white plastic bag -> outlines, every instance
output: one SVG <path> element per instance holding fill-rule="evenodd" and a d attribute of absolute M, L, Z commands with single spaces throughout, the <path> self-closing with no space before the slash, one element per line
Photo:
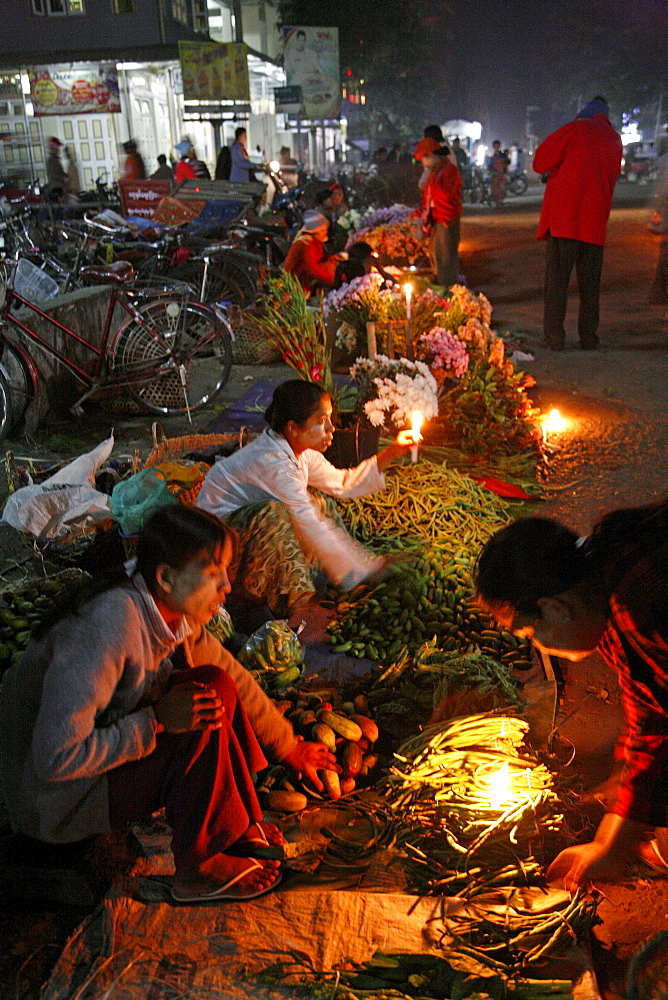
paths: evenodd
<path fill-rule="evenodd" d="M 84 528 L 111 516 L 110 499 L 107 495 L 95 489 L 95 473 L 107 460 L 113 448 L 113 435 L 90 452 L 78 457 L 40 485 L 31 484 L 18 490 L 10 496 L 3 510 L 3 519 L 17 530 L 29 533 L 40 539 L 55 538 L 69 534 L 74 528 Z"/>

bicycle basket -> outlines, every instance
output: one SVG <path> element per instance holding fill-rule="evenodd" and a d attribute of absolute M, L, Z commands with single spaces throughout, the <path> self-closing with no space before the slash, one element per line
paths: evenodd
<path fill-rule="evenodd" d="M 282 357 L 280 350 L 268 339 L 266 334 L 258 323 L 252 311 L 239 309 L 231 312 L 229 321 L 234 333 L 234 339 L 232 343 L 232 356 L 234 364 L 267 364 L 278 360 Z"/>
<path fill-rule="evenodd" d="M 26 258 L 19 258 L 14 280 L 14 289 L 21 296 L 36 304 L 42 303 L 58 294 L 59 286 L 55 280 Z"/>

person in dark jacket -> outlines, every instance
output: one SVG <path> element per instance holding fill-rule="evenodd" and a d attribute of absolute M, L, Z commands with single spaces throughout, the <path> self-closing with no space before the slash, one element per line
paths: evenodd
<path fill-rule="evenodd" d="M 172 181 L 173 179 L 173 172 L 171 167 L 167 162 L 167 158 L 165 154 L 159 154 L 157 158 L 158 168 L 150 175 L 151 179 L 160 179 Z"/>
<path fill-rule="evenodd" d="M 549 135 L 535 152 L 533 170 L 540 175 L 549 174 L 536 238 L 547 240 L 544 316 L 544 341 L 551 350 L 562 351 L 566 343 L 564 326 L 569 279 L 575 265 L 580 299 L 578 326 L 580 346 L 587 351 L 598 347 L 599 297 L 604 244 L 614 188 L 620 169 L 622 154 L 622 141 L 609 120 L 609 109 L 605 99 L 599 96 L 590 101 L 579 113 L 576 119 Z"/>

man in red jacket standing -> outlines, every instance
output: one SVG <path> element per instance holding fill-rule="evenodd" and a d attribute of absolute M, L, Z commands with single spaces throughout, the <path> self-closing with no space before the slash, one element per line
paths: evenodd
<path fill-rule="evenodd" d="M 547 240 L 546 271 L 544 301 L 544 335 L 546 345 L 556 351 L 563 350 L 565 343 L 564 321 L 566 310 L 569 279 L 575 265 L 580 299 L 578 326 L 580 346 L 587 351 L 598 347 L 599 295 L 604 243 L 614 188 L 620 169 L 622 153 L 621 139 L 609 121 L 609 108 L 604 98 L 596 97 L 580 111 L 576 119 L 551 134 L 537 149 L 533 161 L 533 169 L 539 174 L 549 174 L 536 238 Z"/>
<path fill-rule="evenodd" d="M 457 283 L 459 274 L 458 250 L 460 235 L 460 220 L 462 212 L 462 182 L 460 172 L 450 158 L 449 146 L 442 146 L 432 151 L 422 154 L 422 164 L 431 170 L 423 193 L 422 214 L 423 231 L 431 236 L 430 250 L 434 270 L 438 284 L 448 288 Z"/>

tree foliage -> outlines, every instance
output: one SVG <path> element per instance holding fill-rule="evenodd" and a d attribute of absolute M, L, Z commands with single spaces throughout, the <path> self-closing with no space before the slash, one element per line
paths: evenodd
<path fill-rule="evenodd" d="M 391 134 L 413 138 L 420 134 L 425 124 L 444 120 L 450 89 L 450 23 L 453 9 L 447 0 L 338 0 L 279 0 L 279 13 L 282 24 L 331 25 L 339 27 L 340 54 L 342 71 L 352 70 L 352 79 L 362 80 L 369 115 L 375 120 L 377 128 Z"/>

